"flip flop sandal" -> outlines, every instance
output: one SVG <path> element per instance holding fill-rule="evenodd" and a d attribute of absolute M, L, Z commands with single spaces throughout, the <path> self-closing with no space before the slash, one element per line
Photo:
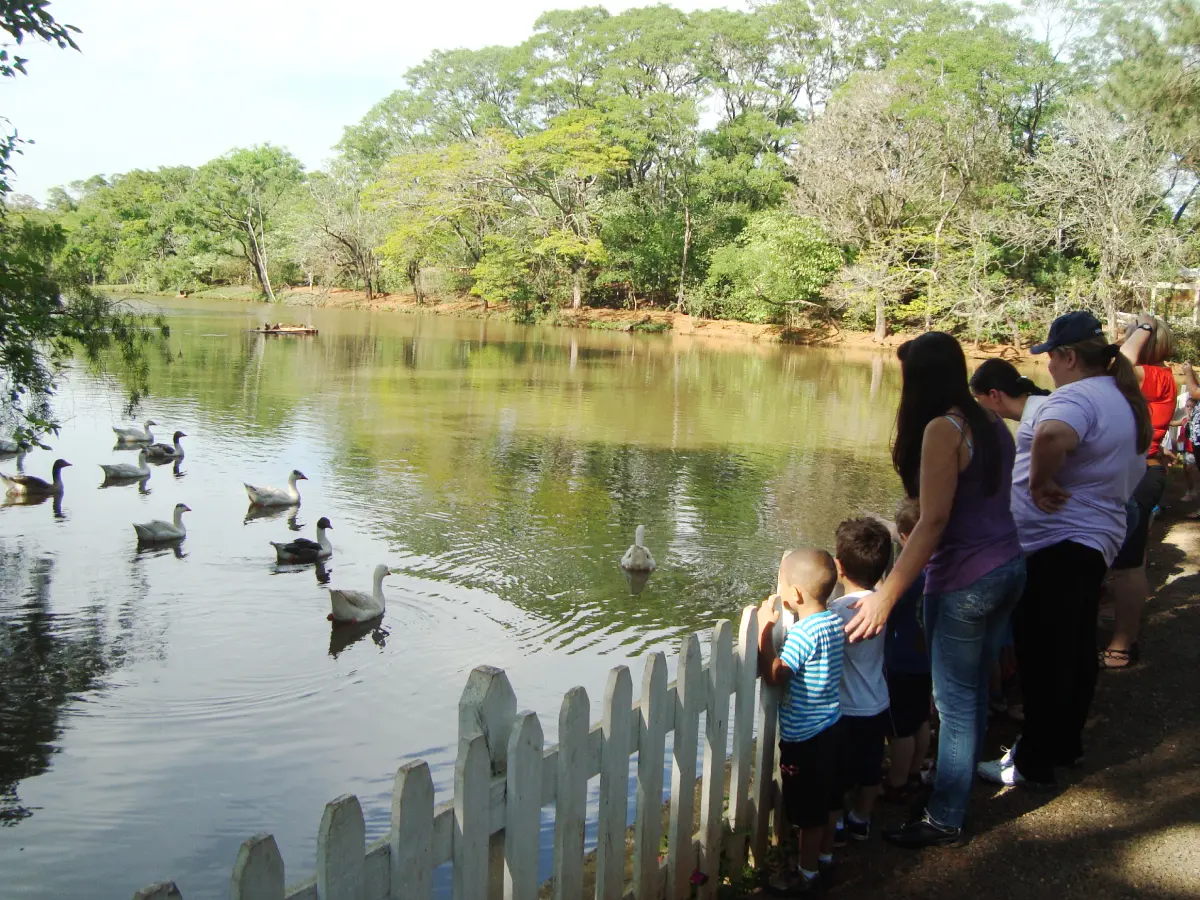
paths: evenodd
<path fill-rule="evenodd" d="M 1100 652 L 1100 665 L 1101 669 L 1116 670 L 1126 669 L 1138 664 L 1138 655 L 1135 644 L 1128 650 L 1122 650 L 1106 649 Z M 1118 665 L 1113 665 L 1110 661 L 1116 661 Z"/>

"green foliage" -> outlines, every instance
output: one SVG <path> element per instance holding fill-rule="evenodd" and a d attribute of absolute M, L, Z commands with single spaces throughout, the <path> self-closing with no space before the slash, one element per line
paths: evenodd
<path fill-rule="evenodd" d="M 704 288 L 693 307 L 697 314 L 755 322 L 785 322 L 803 307 L 817 306 L 820 291 L 843 263 L 842 251 L 830 243 L 819 223 L 781 210 L 769 210 L 754 214 L 735 242 L 721 247 L 713 254 Z"/>

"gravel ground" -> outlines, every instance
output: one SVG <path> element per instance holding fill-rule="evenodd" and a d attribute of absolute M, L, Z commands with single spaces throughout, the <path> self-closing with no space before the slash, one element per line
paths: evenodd
<path fill-rule="evenodd" d="M 878 836 L 838 851 L 838 880 L 822 895 L 867 900 L 871 898 L 970 898 L 976 900 L 1023 898 L 1161 898 L 1169 900 L 1200 897 L 1200 523 L 1181 516 L 1192 509 L 1175 499 L 1157 527 L 1149 568 L 1153 592 L 1142 640 L 1142 662 L 1128 671 L 1102 672 L 1086 740 L 1084 767 L 1060 775 L 1056 791 L 1043 793 L 1020 788 L 994 789 L 977 784 L 968 823 L 972 838 L 965 847 L 910 852 L 886 844 Z M 996 754 L 1018 734 L 1018 724 L 1003 720 L 995 723 L 988 738 Z M 882 805 L 876 811 L 876 827 L 902 821 L 906 811 Z"/>

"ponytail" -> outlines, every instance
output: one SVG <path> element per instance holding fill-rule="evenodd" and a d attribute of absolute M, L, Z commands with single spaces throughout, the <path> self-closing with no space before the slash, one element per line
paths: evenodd
<path fill-rule="evenodd" d="M 1148 450 L 1153 439 L 1153 426 L 1147 401 L 1138 383 L 1134 366 L 1121 351 L 1120 345 L 1110 344 L 1101 336 L 1060 348 L 1075 351 L 1083 367 L 1097 374 L 1106 374 L 1113 377 L 1118 388 L 1128 403 L 1135 419 L 1137 452 L 1144 455 Z"/>
<path fill-rule="evenodd" d="M 1117 386 L 1129 404 L 1135 419 L 1137 440 L 1136 449 L 1139 454 L 1146 454 L 1153 439 L 1153 426 L 1147 401 L 1137 380 L 1135 369 L 1129 360 L 1121 353 L 1118 345 L 1110 345 L 1115 352 L 1107 368 L 1108 373 L 1113 376 Z"/>
<path fill-rule="evenodd" d="M 1025 376 L 1020 376 L 1015 383 L 1015 385 L 1019 392 L 1012 396 L 1036 396 L 1045 397 L 1051 394 L 1050 390 L 1038 386 L 1031 380 Z"/>
<path fill-rule="evenodd" d="M 1027 377 L 1021 375 L 1011 363 L 1002 359 L 995 358 L 984 361 L 970 378 L 970 387 L 973 393 L 983 395 L 995 390 L 1014 398 L 1029 396 L 1048 396 L 1050 391 L 1039 387 Z"/>

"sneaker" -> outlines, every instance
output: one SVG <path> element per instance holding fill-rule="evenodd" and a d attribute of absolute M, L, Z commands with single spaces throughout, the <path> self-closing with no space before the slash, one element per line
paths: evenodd
<path fill-rule="evenodd" d="M 836 824 L 835 828 L 833 844 L 835 848 L 845 847 L 847 843 L 847 832 L 844 818 L 839 818 Z"/>
<path fill-rule="evenodd" d="M 812 892 L 816 890 L 822 877 L 818 874 L 808 875 L 798 868 L 789 868 L 773 875 L 769 878 L 767 887 L 771 894 L 779 896 L 794 896 Z"/>
<path fill-rule="evenodd" d="M 859 821 L 853 816 L 847 816 L 845 819 L 845 830 L 850 837 L 858 841 L 865 841 L 869 840 L 871 827 L 870 820 L 864 821 Z"/>
<path fill-rule="evenodd" d="M 883 839 L 898 846 L 916 849 L 933 846 L 953 846 L 963 842 L 963 829 L 943 826 L 933 821 L 926 812 L 920 817 L 898 828 L 883 830 Z"/>
<path fill-rule="evenodd" d="M 983 780 L 1000 785 L 1011 786 L 1023 783 L 1025 779 L 1017 769 L 1015 763 L 1015 755 L 1016 743 L 1011 748 L 1007 748 L 1003 756 L 996 760 L 980 762 L 977 766 L 977 775 Z"/>

